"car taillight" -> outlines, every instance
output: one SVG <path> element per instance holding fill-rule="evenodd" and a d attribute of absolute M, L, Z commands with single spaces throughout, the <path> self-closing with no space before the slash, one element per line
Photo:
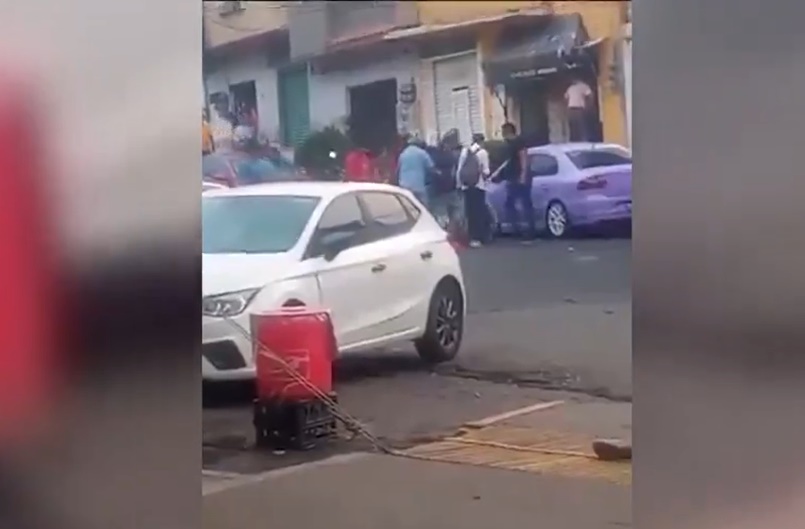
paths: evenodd
<path fill-rule="evenodd" d="M 607 186 L 607 181 L 605 177 L 599 176 L 593 176 L 584 179 L 580 181 L 577 185 L 577 189 L 580 191 L 589 190 L 602 189 Z"/>

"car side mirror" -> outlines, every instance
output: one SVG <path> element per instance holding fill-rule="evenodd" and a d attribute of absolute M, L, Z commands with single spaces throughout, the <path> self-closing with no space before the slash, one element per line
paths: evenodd
<path fill-rule="evenodd" d="M 319 242 L 322 257 L 328 262 L 334 260 L 340 253 L 349 248 L 353 240 L 354 234 L 350 232 L 336 232 L 325 235 Z"/>

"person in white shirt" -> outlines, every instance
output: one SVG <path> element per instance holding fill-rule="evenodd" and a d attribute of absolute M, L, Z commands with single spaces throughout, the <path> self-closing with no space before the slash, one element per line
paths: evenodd
<path fill-rule="evenodd" d="M 486 182 L 490 175 L 489 155 L 484 146 L 485 139 L 483 134 L 473 134 L 471 145 L 463 148 L 460 154 L 456 169 L 457 187 L 463 192 L 464 198 L 465 217 L 467 221 L 467 228 L 471 247 L 479 247 L 489 238 L 488 227 L 489 229 L 488 214 L 486 202 Z"/>
<path fill-rule="evenodd" d="M 567 107 L 568 122 L 570 129 L 570 141 L 590 141 L 590 137 L 588 123 L 591 100 L 594 94 L 590 86 L 580 79 L 575 79 L 567 88 L 565 94 L 565 100 Z"/>
<path fill-rule="evenodd" d="M 225 116 L 224 107 L 220 104 L 214 104 L 212 107 L 211 118 L 209 123 L 212 131 L 213 138 L 216 148 L 226 151 L 230 151 L 233 147 L 234 133 L 234 128 L 232 122 Z"/>

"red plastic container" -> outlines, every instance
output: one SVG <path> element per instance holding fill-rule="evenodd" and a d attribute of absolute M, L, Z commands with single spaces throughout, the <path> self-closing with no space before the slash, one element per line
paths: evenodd
<path fill-rule="evenodd" d="M 288 307 L 276 311 L 251 315 L 251 330 L 255 355 L 257 400 L 303 401 L 317 398 L 315 394 L 292 376 L 276 358 L 278 357 L 319 390 L 325 393 L 332 393 L 332 366 L 337 350 L 333 326 L 328 310 L 303 307 Z M 266 350 L 271 351 L 275 357 L 269 355 Z"/>

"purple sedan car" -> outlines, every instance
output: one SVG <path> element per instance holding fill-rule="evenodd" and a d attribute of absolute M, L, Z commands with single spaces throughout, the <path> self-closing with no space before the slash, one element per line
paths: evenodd
<path fill-rule="evenodd" d="M 528 148 L 528 169 L 532 179 L 532 197 L 537 228 L 542 228 L 551 238 L 561 238 L 567 236 L 571 227 L 581 227 L 616 221 L 630 222 L 632 214 L 632 198 L 631 194 L 632 162 L 630 152 L 620 145 L 601 143 L 564 143 Z M 488 188 L 487 197 L 494 224 L 498 231 L 503 233 L 512 231 L 512 226 L 505 207 L 506 183 L 491 183 Z"/>

